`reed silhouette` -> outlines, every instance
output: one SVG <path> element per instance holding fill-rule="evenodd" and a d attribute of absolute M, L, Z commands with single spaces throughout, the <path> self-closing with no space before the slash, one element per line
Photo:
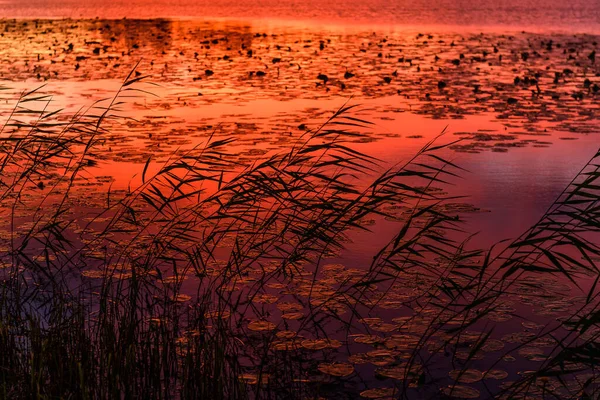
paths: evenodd
<path fill-rule="evenodd" d="M 537 223 L 515 240 L 479 250 L 471 249 L 453 198 L 437 188 L 466 171 L 442 155 L 452 143 L 429 142 L 408 161 L 376 174 L 381 162 L 349 145 L 370 122 L 351 116 L 356 106 L 343 106 L 316 129 L 308 130 L 288 149 L 244 165 L 228 152 L 234 138 L 208 138 L 204 145 L 170 157 L 158 166 L 150 157 L 143 167 L 140 184 L 123 192 L 105 192 L 105 204 L 90 203 L 74 211 L 79 181 L 101 156 L 106 123 L 119 123 L 122 104 L 131 96 L 146 95 L 137 85 L 147 78 L 133 70 L 110 102 L 96 104 L 64 121 L 60 112 L 46 112 L 49 97 L 36 90 L 23 94 L 0 132 L 0 197 L 3 219 L 11 227 L 0 262 L 0 395 L 12 399 L 58 399 L 171 398 L 194 399 L 356 398 L 360 394 L 367 398 L 597 398 L 598 304 L 600 209 L 600 149 Z M 390 219 L 398 224 L 394 235 L 363 269 L 352 270 L 323 261 L 346 248 L 351 231 L 375 236 L 372 219 Z M 510 303 L 516 298 L 561 312 L 559 321 L 549 317 L 547 325 L 528 324 L 526 332 L 506 338 L 502 318 L 528 318 Z M 538 364 L 506 380 L 508 373 L 496 366 L 512 357 L 524 357 Z M 582 294 L 571 308 L 559 301 L 578 287 Z M 406 309 L 389 324 L 382 309 Z M 352 342 L 373 345 L 373 352 L 361 353 L 353 349 Z M 377 380 L 367 379 L 367 362 L 376 365 Z M 491 352 L 495 361 L 480 364 L 483 352 Z M 358 184 L 355 176 L 372 176 L 369 185 Z M 287 301 L 277 303 L 281 316 L 271 305 L 283 296 Z M 485 384 L 491 379 L 503 384 Z"/>

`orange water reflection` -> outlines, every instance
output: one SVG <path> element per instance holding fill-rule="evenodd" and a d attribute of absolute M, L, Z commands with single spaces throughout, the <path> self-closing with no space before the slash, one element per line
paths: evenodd
<path fill-rule="evenodd" d="M 456 146 L 450 157 L 470 171 L 450 191 L 468 196 L 468 201 L 489 212 L 469 215 L 472 230 L 482 231 L 478 238 L 486 244 L 515 235 L 536 219 L 595 150 L 598 106 L 592 72 L 598 68 L 588 56 L 597 38 L 591 35 L 532 34 L 460 33 L 442 31 L 425 35 L 410 31 L 368 32 L 355 27 L 339 30 L 224 21 L 162 20 L 109 20 L 1 21 L 4 63 L 0 65 L 4 85 L 12 89 L 4 93 L 6 112 L 13 103 L 17 92 L 46 83 L 43 92 L 53 94 L 51 109 L 64 108 L 68 114 L 116 93 L 124 76 L 139 62 L 138 72 L 149 77 L 139 85 L 145 92 L 129 92 L 119 114 L 134 118 L 125 125 L 111 125 L 99 150 L 100 167 L 96 174 L 114 177 L 113 188 L 123 189 L 138 180 L 145 161 L 151 156 L 156 163 L 163 161 L 174 151 L 183 151 L 206 141 L 208 136 L 238 138 L 231 151 L 247 161 L 288 148 L 307 129 L 318 127 L 332 111 L 347 103 L 361 105 L 351 115 L 373 122 L 369 143 L 354 143 L 361 150 L 381 159 L 381 168 L 407 159 L 429 140 L 447 128 L 443 141 L 465 138 L 465 142 Z"/>

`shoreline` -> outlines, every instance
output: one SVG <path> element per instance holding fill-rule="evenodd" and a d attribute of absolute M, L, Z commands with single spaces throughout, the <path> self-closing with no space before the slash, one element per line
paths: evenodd
<path fill-rule="evenodd" d="M 347 20 L 322 20 L 300 19 L 240 17 L 207 17 L 185 16 L 120 18 L 114 17 L 87 16 L 77 17 L 60 17 L 56 16 L 34 17 L 19 16 L 21 17 L 1 17 L 0 21 L 78 21 L 82 22 L 105 21 L 156 21 L 192 23 L 202 24 L 221 23 L 226 25 L 268 28 L 277 29 L 292 29 L 312 31 L 319 30 L 334 32 L 357 33 L 371 31 L 377 34 L 408 34 L 429 33 L 470 35 L 475 34 L 488 34 L 507 35 L 526 34 L 549 35 L 600 36 L 600 24 L 595 28 L 572 30 L 562 28 L 556 29 L 549 29 L 545 27 L 498 25 L 482 25 L 418 24 L 410 25 L 398 23 L 391 23 L 367 22 Z"/>

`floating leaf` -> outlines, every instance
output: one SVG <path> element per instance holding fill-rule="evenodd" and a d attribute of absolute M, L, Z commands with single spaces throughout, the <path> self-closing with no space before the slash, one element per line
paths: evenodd
<path fill-rule="evenodd" d="M 351 375 L 354 372 L 354 368 L 352 364 L 338 363 L 333 363 L 331 364 L 319 364 L 318 370 L 326 374 L 339 377 L 343 377 Z"/>

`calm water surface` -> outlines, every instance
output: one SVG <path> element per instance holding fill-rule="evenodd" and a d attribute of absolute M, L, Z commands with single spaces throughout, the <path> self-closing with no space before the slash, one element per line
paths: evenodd
<path fill-rule="evenodd" d="M 85 176 L 86 184 L 72 195 L 90 203 L 105 201 L 107 186 L 122 190 L 140 184 L 145 162 L 152 156 L 152 169 L 173 154 L 205 142 L 213 134 L 219 139 L 238 137 L 230 152 L 246 164 L 275 151 L 286 151 L 307 129 L 316 128 L 335 110 L 347 103 L 362 105 L 352 115 L 373 122 L 366 141 L 351 143 L 362 151 L 381 159 L 380 170 L 407 160 L 443 130 L 441 144 L 465 138 L 442 154 L 465 169 L 463 176 L 451 180 L 445 190 L 452 195 L 465 195 L 460 201 L 475 207 L 464 216 L 467 232 L 479 232 L 470 245 L 486 247 L 502 239 L 513 238 L 534 224 L 599 147 L 600 89 L 600 67 L 589 55 L 598 48 L 600 25 L 600 1 L 506 1 L 478 0 L 336 1 L 332 0 L 178 1 L 0 0 L 0 85 L 7 89 L 0 94 L 0 115 L 7 116 L 20 92 L 45 84 L 39 93 L 53 95 L 49 110 L 63 109 L 67 115 L 113 95 L 135 64 L 153 85 L 141 87 L 154 94 L 129 98 L 119 112 L 133 119 L 122 125 L 109 125 L 98 153 L 98 165 Z M 370 263 L 382 243 L 398 231 L 398 221 L 376 221 L 370 235 L 351 234 L 352 243 L 330 260 L 361 270 Z M 521 320 L 512 319 L 512 305 L 541 324 L 556 318 L 554 307 L 548 300 L 546 314 L 533 315 L 528 302 L 526 307 L 510 299 L 506 312 L 495 316 L 499 334 L 522 330 Z M 385 308 L 371 314 L 388 320 L 406 314 L 406 306 Z M 369 385 L 383 385 L 367 367 L 356 367 Z M 520 359 L 518 364 L 499 364 L 514 378 L 527 362 Z M 196 277 L 190 276 L 181 291 L 194 294 L 199 285 Z M 476 367 L 485 370 L 499 358 L 493 355 Z M 370 345 L 353 345 L 352 350 L 371 351 Z M 325 278 L 336 283 L 336 267 Z M 271 291 L 284 299 L 286 295 L 275 285 Z M 395 295 L 406 296 L 406 287 L 398 286 Z M 53 20 L 32 22 L 30 18 L 48 18 Z M 564 284 L 557 297 L 571 288 Z M 91 269 L 90 279 L 98 278 Z"/>
<path fill-rule="evenodd" d="M 600 30 L 600 2 L 583 0 L 566 1 L 556 0 L 388 0 L 351 0 L 347 1 L 327 0 L 249 0 L 239 1 L 229 0 L 201 1 L 191 0 L 170 1 L 164 0 L 109 0 L 95 1 L 85 0 L 4 0 L 0 4 L 0 16 L 14 18 L 62 17 L 79 18 L 124 18 L 220 18 L 253 20 L 262 19 L 309 22 L 313 24 L 387 25 L 398 26 L 438 26 L 473 27 L 491 29 L 501 28 L 590 32 Z"/>
<path fill-rule="evenodd" d="M 500 32 L 514 30 L 518 21 L 534 22 L 533 3 L 514 7 L 502 2 L 482 2 L 471 8 L 460 2 L 363 3 L 342 6 L 327 2 L 277 3 L 277 7 L 223 2 L 201 4 L 181 2 L 173 8 L 162 1 L 141 9 L 141 2 L 107 2 L 104 7 L 85 2 L 6 2 L 1 5 L 6 16 L 94 16 L 109 17 L 200 16 L 248 18 L 251 22 L 201 21 L 143 21 L 139 20 L 20 23 L 5 21 L 2 56 L 6 62 L 0 66 L 1 83 L 15 90 L 3 95 L 10 108 L 17 92 L 46 83 L 44 91 L 54 95 L 52 106 L 72 111 L 115 93 L 122 79 L 140 59 L 140 70 L 158 85 L 146 88 L 157 95 L 132 100 L 126 110 L 140 122 L 119 133 L 98 174 L 115 176 L 117 186 L 126 187 L 130 179 L 159 148 L 163 155 L 184 145 L 193 145 L 214 126 L 221 126 L 219 134 L 241 136 L 246 141 L 258 140 L 266 150 L 282 149 L 291 142 L 279 138 L 300 133 L 299 124 L 314 126 L 347 101 L 361 105 L 360 117 L 375 123 L 372 134 L 376 141 L 360 145 L 361 150 L 376 155 L 389 165 L 407 159 L 430 139 L 445 129 L 447 142 L 461 136 L 475 140 L 465 148 L 456 148 L 452 158 L 470 171 L 453 188 L 456 194 L 467 195 L 467 201 L 486 211 L 469 215 L 470 230 L 481 232 L 476 239 L 484 245 L 515 236 L 534 223 L 597 148 L 597 96 L 584 88 L 584 79 L 600 82 L 594 75 L 600 72 L 587 56 L 596 46 L 597 36 L 541 33 L 495 33 L 493 25 L 502 25 Z M 557 28 L 556 18 L 575 28 L 592 26 L 598 4 L 547 2 L 539 29 L 545 24 Z M 275 24 L 259 19 L 267 17 L 341 21 L 348 31 L 327 25 Z M 381 14 L 396 28 L 376 34 L 349 22 L 359 15 L 358 21 L 378 22 Z M 485 24 L 492 30 L 483 35 L 443 24 L 460 21 Z M 532 96 L 534 85 L 513 84 L 514 77 L 526 78 L 538 74 L 541 96 Z M 431 34 L 422 35 L 401 25 L 406 21 L 435 25 Z M 555 73 L 568 69 L 575 72 L 554 84 Z M 323 72 L 331 78 L 325 88 L 316 77 Z M 259 69 L 268 72 L 264 79 L 251 75 Z M 506 106 L 509 96 L 520 100 L 516 106 Z M 586 93 L 582 102 L 571 97 L 577 92 Z M 345 80 L 344 71 L 351 71 L 355 76 Z M 156 132 L 152 138 L 145 137 L 149 128 Z M 449 85 L 441 91 L 438 87 L 440 80 Z M 550 51 L 545 43 L 551 39 L 555 45 Z M 499 7 L 501 12 L 487 12 L 492 7 Z M 491 21 L 479 15 L 495 15 Z M 74 51 L 64 51 L 69 42 Z M 370 8 L 387 12 L 370 13 Z M 206 77 L 206 69 L 216 73 Z"/>

